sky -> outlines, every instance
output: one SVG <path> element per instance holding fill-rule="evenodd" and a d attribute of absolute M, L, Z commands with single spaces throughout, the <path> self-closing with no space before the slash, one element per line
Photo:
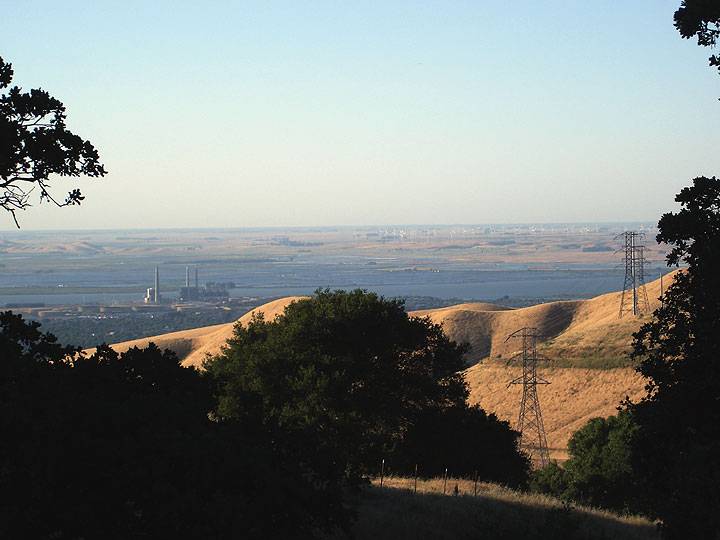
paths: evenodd
<path fill-rule="evenodd" d="M 58 209 L 38 204 L 19 216 L 23 229 L 294 226 L 650 221 L 675 208 L 674 195 L 697 175 L 720 175 L 720 77 L 706 64 L 710 51 L 680 37 L 671 22 L 680 0 L 472 1 L 249 2 L 1 1 L 0 56 L 14 65 L 16 83 L 26 89 L 43 87 L 67 106 L 69 129 L 94 142 L 109 173 L 104 179 L 56 180 L 56 194 L 79 186 L 87 197 L 81 207 Z M 15 228 L 9 217 L 0 216 L 0 233 Z"/>

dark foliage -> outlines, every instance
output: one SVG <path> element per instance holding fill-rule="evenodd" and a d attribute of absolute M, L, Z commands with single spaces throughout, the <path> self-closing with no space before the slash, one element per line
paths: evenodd
<path fill-rule="evenodd" d="M 294 467 L 288 466 L 282 454 L 262 429 L 261 423 L 246 415 L 241 422 L 213 422 L 207 413 L 212 407 L 212 394 L 206 380 L 195 370 L 181 367 L 174 354 L 151 345 L 145 350 L 134 348 L 119 356 L 105 345 L 89 358 L 78 357 L 73 349 L 59 346 L 51 335 L 40 333 L 37 323 L 26 324 L 20 316 L 7 312 L 0 315 L 0 521 L 0 537 L 37 539 L 236 538 L 311 537 L 318 526 L 342 522 L 344 516 L 339 495 L 315 486 Z"/>
<path fill-rule="evenodd" d="M 631 443 L 637 428 L 628 412 L 624 411 L 616 416 L 592 419 L 572 436 L 568 444 L 570 457 L 563 468 L 554 463 L 534 473 L 531 483 L 532 489 L 582 504 L 609 509 L 620 512 L 637 512 L 642 510 L 639 495 L 639 482 L 632 468 L 631 457 Z"/>
<path fill-rule="evenodd" d="M 680 6 L 674 15 L 674 24 L 683 38 L 688 39 L 696 36 L 699 46 L 714 48 L 720 35 L 720 3 L 716 0 L 683 0 Z M 720 56 L 712 54 L 709 58 L 709 66 L 717 68 L 720 72 Z"/>
<path fill-rule="evenodd" d="M 592 419 L 582 428 L 573 434 L 567 446 L 571 457 L 564 465 L 570 479 L 567 494 L 570 499 L 593 506 L 601 507 L 621 512 L 628 512 L 640 510 L 637 498 L 638 483 L 631 465 L 631 448 L 632 440 L 637 428 L 628 412 L 621 412 L 616 416 Z"/>
<path fill-rule="evenodd" d="M 544 493 L 562 499 L 568 500 L 567 492 L 570 482 L 568 472 L 555 461 L 551 461 L 547 466 L 532 472 L 529 484 L 530 491 Z"/>
<path fill-rule="evenodd" d="M 42 89 L 34 89 L 24 93 L 21 88 L 14 86 L 0 95 L 0 207 L 9 212 L 18 226 L 16 212 L 30 207 L 30 195 L 35 189 L 41 201 L 49 201 L 61 206 L 80 204 L 84 198 L 79 189 L 72 189 L 63 200 L 59 201 L 50 193 L 50 176 L 77 177 L 81 176 L 100 177 L 106 174 L 97 151 L 92 144 L 66 129 L 65 105 Z M 13 75 L 12 65 L 3 61 L 0 56 L 0 90 L 10 87 Z"/>
<path fill-rule="evenodd" d="M 498 455 L 496 475 L 516 482 L 522 477 L 524 462 L 517 454 L 515 435 L 507 426 L 466 405 L 468 391 L 462 373 L 464 348 L 449 340 L 438 326 L 426 319 L 408 318 L 401 301 L 384 299 L 361 290 L 351 292 L 320 290 L 310 299 L 298 301 L 288 307 L 283 315 L 272 322 L 256 317 L 247 328 L 238 327 L 224 352 L 207 363 L 206 367 L 217 383 L 220 417 L 237 418 L 251 410 L 266 420 L 268 427 L 277 431 L 285 446 L 296 446 L 298 460 L 325 481 L 344 479 L 352 483 L 364 475 L 377 473 L 381 459 L 392 457 L 405 470 L 420 457 L 417 448 L 423 444 L 424 457 L 436 471 L 438 467 L 434 460 L 464 459 L 461 466 L 470 471 L 467 454 L 479 438 L 463 429 L 480 429 L 485 455 Z M 439 439 L 430 433 L 433 428 L 442 429 L 454 443 L 467 447 L 448 452 L 448 439 Z M 520 468 L 509 473 L 499 470 L 509 464 Z M 506 451 L 515 457 L 504 456 Z"/>
<path fill-rule="evenodd" d="M 641 360 L 638 371 L 649 379 L 648 396 L 636 404 L 627 404 L 639 426 L 633 445 L 633 467 L 644 480 L 647 502 L 651 511 L 663 520 L 667 535 L 674 538 L 720 538 L 720 428 L 720 179 L 700 177 L 693 180 L 693 186 L 682 189 L 675 199 L 682 207 L 680 212 L 664 214 L 659 223 L 658 242 L 665 242 L 673 247 L 667 259 L 669 265 L 687 264 L 687 268 L 679 273 L 664 295 L 663 304 L 635 336 L 633 356 Z"/>
<path fill-rule="evenodd" d="M 476 473 L 481 481 L 495 482 L 514 487 L 521 487 L 526 484 L 531 464 L 527 456 L 517 451 L 517 432 L 511 430 L 508 423 L 500 420 L 493 414 L 488 414 L 478 406 L 455 406 L 450 408 L 425 411 L 408 430 L 402 441 L 389 456 L 388 463 L 393 474 L 412 475 L 417 463 L 419 476 L 434 477 L 443 475 L 446 467 L 449 475 L 474 478 Z"/>

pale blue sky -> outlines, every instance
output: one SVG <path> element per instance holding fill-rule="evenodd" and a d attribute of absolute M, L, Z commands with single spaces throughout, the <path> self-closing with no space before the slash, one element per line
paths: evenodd
<path fill-rule="evenodd" d="M 346 2 L 58 2 L 1 0 L 0 55 L 15 65 L 16 82 L 27 88 L 42 86 L 67 104 L 70 128 L 95 142 L 110 173 L 104 180 L 83 180 L 80 184 L 88 197 L 83 207 L 60 210 L 35 207 L 20 217 L 25 228 L 70 228 L 318 225 L 653 220 L 672 206 L 673 195 L 694 176 L 720 174 L 720 78 L 706 65 L 709 52 L 680 37 L 671 24 L 679 0 L 600 1 Z M 5 218 L 0 230 L 11 230 L 13 224 Z"/>

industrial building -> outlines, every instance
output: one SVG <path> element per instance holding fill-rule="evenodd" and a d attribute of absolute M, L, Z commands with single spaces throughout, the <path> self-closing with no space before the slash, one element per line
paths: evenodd
<path fill-rule="evenodd" d="M 207 282 L 202 288 L 199 284 L 198 268 L 194 267 L 194 284 L 191 286 L 191 267 L 186 265 L 185 274 L 185 285 L 179 288 L 179 299 L 181 302 L 196 301 L 224 302 L 230 298 L 229 290 L 235 287 L 234 283 L 230 282 L 225 283 L 211 282 Z M 155 266 L 155 276 L 154 287 L 147 288 L 144 299 L 144 304 L 153 304 L 158 305 L 163 303 L 163 298 L 160 291 L 160 285 L 159 268 Z"/>
<path fill-rule="evenodd" d="M 154 287 L 148 288 L 146 289 L 146 293 L 144 299 L 144 304 L 156 304 L 156 305 L 161 303 L 160 284 L 159 273 L 159 269 L 156 265 L 155 270 L 155 274 Z"/>
<path fill-rule="evenodd" d="M 194 287 L 190 283 L 190 266 L 186 266 L 186 273 L 185 286 L 180 288 L 179 296 L 181 301 L 225 301 L 229 299 L 229 289 L 234 288 L 234 283 L 223 283 L 207 282 L 203 287 L 199 287 L 198 268 L 194 267 Z"/>

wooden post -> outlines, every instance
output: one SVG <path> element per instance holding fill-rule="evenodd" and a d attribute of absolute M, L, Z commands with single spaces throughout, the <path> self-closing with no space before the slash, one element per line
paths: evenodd
<path fill-rule="evenodd" d="M 477 488 L 478 476 L 478 472 L 476 469 L 474 476 L 474 496 L 477 496 Z"/>
<path fill-rule="evenodd" d="M 414 473 L 414 493 L 417 493 L 417 482 L 418 470 L 418 466 L 416 463 Z"/>
<path fill-rule="evenodd" d="M 383 457 L 381 464 L 381 470 L 380 487 L 383 487 L 384 479 L 384 471 L 385 461 Z"/>
<path fill-rule="evenodd" d="M 445 468 L 443 482 L 443 495 L 447 494 L 446 493 L 447 474 L 448 471 L 447 468 Z"/>

